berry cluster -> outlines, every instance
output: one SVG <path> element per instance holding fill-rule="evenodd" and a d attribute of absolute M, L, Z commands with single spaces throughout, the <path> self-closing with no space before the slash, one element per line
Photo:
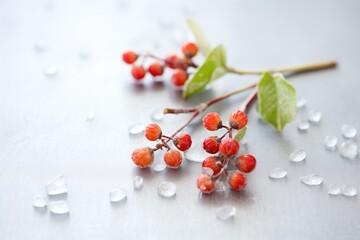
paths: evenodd
<path fill-rule="evenodd" d="M 216 156 L 209 156 L 202 162 L 203 173 L 197 180 L 197 186 L 201 192 L 209 194 L 215 190 L 215 182 L 221 178 L 223 174 L 227 176 L 227 181 L 230 188 L 238 191 L 244 189 L 246 185 L 246 177 L 243 173 L 249 173 L 256 167 L 256 158 L 249 154 L 247 154 L 236 156 L 240 149 L 239 143 L 232 136 L 232 130 L 240 130 L 246 126 L 248 121 L 246 114 L 239 110 L 237 110 L 230 114 L 229 121 L 229 126 L 223 125 L 220 115 L 215 112 L 208 113 L 203 119 L 203 126 L 210 131 L 216 131 L 223 128 L 227 130 L 225 134 L 222 137 L 214 136 L 207 137 L 203 142 L 203 147 L 205 151 L 211 154 L 219 154 Z M 228 172 L 228 166 L 232 163 L 236 166 L 237 170 L 235 171 Z M 224 138 L 227 136 L 228 134 L 228 138 Z"/>
<path fill-rule="evenodd" d="M 179 168 L 182 162 L 182 156 L 180 151 L 184 151 L 188 150 L 191 146 L 192 142 L 190 135 L 183 133 L 179 134 L 174 137 L 170 137 L 162 134 L 160 126 L 155 123 L 151 123 L 146 126 L 145 133 L 145 137 L 149 140 L 158 142 L 155 148 L 145 147 L 138 148 L 133 151 L 131 158 L 135 165 L 141 168 L 147 168 L 153 163 L 154 159 L 154 152 L 160 149 L 162 150 L 163 148 L 168 149 L 164 155 L 164 161 L 167 167 L 175 169 Z M 178 150 L 172 148 L 168 145 L 171 140 L 173 144 Z"/>
<path fill-rule="evenodd" d="M 185 83 L 189 76 L 189 67 L 198 67 L 191 59 L 197 54 L 198 50 L 198 46 L 190 41 L 182 46 L 182 50 L 183 56 L 179 56 L 175 54 L 169 56 L 164 59 L 159 58 L 149 54 L 138 54 L 133 51 L 128 51 L 122 54 L 122 58 L 125 63 L 133 65 L 131 71 L 131 73 L 135 81 L 139 82 L 144 78 L 147 72 L 151 74 L 154 77 L 162 76 L 166 67 L 174 69 L 171 79 L 172 83 L 177 87 L 182 87 Z M 146 69 L 143 65 L 145 64 L 136 64 L 136 62 L 142 56 L 144 60 L 149 57 L 157 60 L 153 62 Z"/>

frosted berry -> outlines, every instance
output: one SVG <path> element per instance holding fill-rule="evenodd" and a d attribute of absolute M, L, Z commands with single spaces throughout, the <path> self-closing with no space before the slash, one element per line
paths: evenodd
<path fill-rule="evenodd" d="M 245 188 L 246 184 L 246 178 L 242 173 L 238 172 L 235 172 L 229 175 L 228 181 L 229 187 L 233 190 L 239 191 Z"/>
<path fill-rule="evenodd" d="M 134 150 L 131 157 L 135 165 L 141 168 L 145 168 L 149 166 L 153 163 L 154 159 L 153 152 L 150 148 L 146 147 L 142 147 Z"/>
<path fill-rule="evenodd" d="M 181 87 L 183 86 L 188 78 L 188 75 L 185 70 L 181 69 L 178 69 L 174 71 L 171 78 L 172 83 L 176 86 Z"/>
<path fill-rule="evenodd" d="M 176 69 L 181 69 L 186 70 L 188 66 L 187 60 L 176 55 L 170 55 L 165 59 L 165 63 L 169 68 Z"/>
<path fill-rule="evenodd" d="M 148 68 L 148 71 L 152 76 L 157 77 L 155 76 L 160 76 L 162 75 L 164 71 L 164 67 L 159 63 L 157 62 L 152 63 Z"/>
<path fill-rule="evenodd" d="M 177 150 L 168 150 L 164 155 L 164 160 L 167 166 L 167 167 L 172 168 L 177 168 L 181 165 L 182 161 L 182 157 L 180 152 Z"/>
<path fill-rule="evenodd" d="M 241 155 L 236 161 L 236 165 L 239 171 L 240 170 L 241 172 L 248 173 L 252 171 L 253 171 L 256 166 L 256 161 L 255 157 L 249 154 L 243 154 L 245 155 Z"/>
<path fill-rule="evenodd" d="M 229 126 L 235 129 L 240 129 L 247 125 L 248 120 L 247 115 L 243 112 L 239 110 L 237 110 L 233 112 L 230 114 L 229 120 Z"/>
<path fill-rule="evenodd" d="M 213 170 L 213 175 L 215 176 L 221 171 L 221 167 L 217 165 L 218 158 L 214 156 L 209 156 L 211 157 L 208 157 L 203 161 L 202 166 L 204 168 L 209 168 Z"/>
<path fill-rule="evenodd" d="M 126 51 L 128 52 L 124 52 L 122 56 L 123 61 L 128 64 L 132 64 L 137 60 L 138 56 L 135 52 L 131 51 Z"/>
<path fill-rule="evenodd" d="M 222 122 L 221 118 L 219 114 L 215 112 L 209 112 L 203 119 L 203 124 L 206 129 L 210 131 L 215 131 L 222 127 Z"/>
<path fill-rule="evenodd" d="M 209 136 L 211 137 L 207 137 L 203 142 L 203 147 L 205 151 L 211 154 L 214 154 L 218 152 L 219 150 L 220 139 L 216 136 Z"/>
<path fill-rule="evenodd" d="M 184 55 L 188 58 L 192 58 L 193 57 L 197 54 L 198 50 L 198 49 L 197 45 L 191 42 L 189 42 L 185 44 L 182 47 L 182 51 Z"/>
<path fill-rule="evenodd" d="M 145 136 L 148 140 L 153 141 L 155 141 L 162 137 L 162 133 L 161 128 L 155 123 L 151 123 L 153 124 L 148 124 L 145 129 Z"/>
<path fill-rule="evenodd" d="M 240 147 L 239 143 L 235 140 L 231 138 L 227 139 L 222 140 L 219 146 L 219 150 L 223 155 L 227 156 L 231 156 L 235 155 L 239 151 Z"/>
<path fill-rule="evenodd" d="M 185 133 L 182 133 L 180 134 L 174 138 L 173 142 L 176 147 L 181 151 L 185 151 L 189 149 L 190 148 L 192 144 L 192 140 L 190 136 L 191 135 L 189 135 Z"/>
<path fill-rule="evenodd" d="M 143 79 L 146 73 L 145 69 L 141 66 L 133 66 L 132 71 L 131 69 L 131 73 L 133 77 L 135 80 L 139 80 Z"/>
<path fill-rule="evenodd" d="M 215 187 L 215 183 L 214 181 L 209 175 L 203 174 L 197 180 L 197 186 L 200 191 L 204 193 L 209 194 L 214 191 Z"/>

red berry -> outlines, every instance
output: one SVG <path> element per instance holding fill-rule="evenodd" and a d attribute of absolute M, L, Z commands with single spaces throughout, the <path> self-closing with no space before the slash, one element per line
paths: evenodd
<path fill-rule="evenodd" d="M 122 56 L 123 61 L 128 64 L 132 64 L 137 60 L 138 56 L 135 52 L 131 51 L 126 51 L 128 52 L 124 52 Z"/>
<path fill-rule="evenodd" d="M 160 127 L 155 123 L 152 123 L 147 125 L 145 131 L 145 136 L 148 140 L 152 141 L 156 141 L 157 140 L 162 136 L 162 132 Z"/>
<path fill-rule="evenodd" d="M 237 110 L 230 114 L 229 121 L 229 126 L 235 129 L 240 129 L 247 125 L 248 120 L 247 115 L 243 112 L 239 110 Z"/>
<path fill-rule="evenodd" d="M 235 140 L 231 138 L 227 138 L 229 139 L 222 140 L 219 147 L 219 151 L 224 155 L 227 156 L 231 156 L 235 155 L 239 151 L 240 147 L 239 143 Z"/>
<path fill-rule="evenodd" d="M 207 137 L 203 142 L 203 147 L 205 151 L 211 154 L 214 154 L 218 152 L 219 150 L 220 139 L 216 136 L 209 136 L 211 137 Z"/>
<path fill-rule="evenodd" d="M 228 183 L 231 189 L 234 190 L 239 191 L 245 188 L 246 184 L 246 177 L 242 174 L 239 172 L 235 172 L 231 174 L 230 175 L 228 179 Z"/>
<path fill-rule="evenodd" d="M 188 76 L 185 70 L 181 69 L 178 69 L 174 71 L 171 78 L 172 82 L 175 86 L 182 87 L 185 83 L 188 78 Z"/>
<path fill-rule="evenodd" d="M 206 129 L 210 131 L 215 131 L 222 127 L 222 122 L 221 118 L 219 114 L 215 112 L 209 112 L 203 119 L 203 124 Z"/>
<path fill-rule="evenodd" d="M 180 152 L 177 150 L 168 150 L 164 155 L 164 160 L 167 166 L 167 167 L 172 168 L 177 168 L 181 165 L 182 161 L 182 157 Z"/>
<path fill-rule="evenodd" d="M 133 69 L 132 67 L 131 73 L 135 80 L 139 80 L 143 79 L 146 73 L 145 69 L 141 66 L 133 66 Z"/>
<path fill-rule="evenodd" d="M 180 134 L 174 138 L 173 142 L 176 147 L 181 151 L 185 151 L 189 149 L 190 148 L 192 144 L 192 140 L 189 134 L 182 133 Z"/>
<path fill-rule="evenodd" d="M 145 168 L 149 166 L 153 163 L 154 159 L 153 152 L 150 148 L 146 147 L 142 147 L 134 150 L 131 157 L 135 165 L 141 168 Z"/>
<path fill-rule="evenodd" d="M 209 175 L 203 174 L 197 180 L 197 186 L 200 191 L 204 193 L 209 194 L 214 191 L 215 188 L 215 184 L 213 180 Z"/>
<path fill-rule="evenodd" d="M 181 58 L 176 55 L 170 55 L 165 59 L 165 63 L 169 68 L 176 69 L 181 69 L 186 70 L 188 66 L 187 60 L 183 58 Z"/>
<path fill-rule="evenodd" d="M 236 164 L 237 167 L 241 172 L 248 173 L 252 171 L 253 171 L 256 166 L 256 161 L 255 157 L 249 154 L 245 154 L 243 155 L 242 155 L 237 159 Z"/>
<path fill-rule="evenodd" d="M 213 170 L 213 175 L 215 176 L 221 171 L 221 167 L 218 166 L 217 163 L 218 158 L 213 156 L 209 156 L 211 157 L 208 157 L 203 161 L 202 166 L 204 168 L 209 168 Z"/>
<path fill-rule="evenodd" d="M 148 71 L 152 76 L 157 77 L 155 76 L 160 76 L 162 75 L 164 71 L 164 67 L 159 63 L 157 62 L 152 63 L 148 68 Z"/>
<path fill-rule="evenodd" d="M 197 45 L 191 42 L 189 42 L 185 44 L 182 47 L 182 51 L 184 55 L 188 58 L 192 58 L 193 57 L 197 54 L 198 50 L 198 49 Z"/>

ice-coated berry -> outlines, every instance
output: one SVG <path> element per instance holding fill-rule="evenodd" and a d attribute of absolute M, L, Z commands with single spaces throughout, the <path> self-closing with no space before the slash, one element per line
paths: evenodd
<path fill-rule="evenodd" d="M 185 133 L 181 133 L 174 138 L 173 142 L 176 147 L 181 151 L 185 151 L 189 149 L 191 147 L 192 143 L 192 141 L 191 136 Z"/>
<path fill-rule="evenodd" d="M 132 64 L 137 60 L 138 56 L 135 52 L 131 51 L 126 51 L 128 52 L 124 52 L 122 56 L 123 61 L 128 64 Z"/>
<path fill-rule="evenodd" d="M 145 168 L 149 166 L 153 163 L 154 159 L 153 152 L 150 148 L 146 147 L 142 147 L 134 150 L 131 157 L 135 165 L 141 168 Z"/>
<path fill-rule="evenodd" d="M 249 154 L 243 154 L 245 155 L 241 155 L 236 161 L 236 165 L 239 171 L 246 173 L 253 171 L 256 166 L 256 161 L 255 157 Z"/>
<path fill-rule="evenodd" d="M 213 173 L 214 177 L 215 176 L 221 171 L 221 167 L 218 165 L 217 164 L 218 158 L 214 156 L 209 156 L 211 157 L 208 157 L 204 160 L 202 164 L 202 168 L 208 168 L 212 169 Z"/>
<path fill-rule="evenodd" d="M 229 119 L 229 123 L 230 127 L 234 128 L 235 129 L 240 129 L 247 125 L 248 120 L 247 116 L 243 111 L 237 110 L 233 112 L 230 115 Z"/>
<path fill-rule="evenodd" d="M 157 77 L 155 76 L 160 76 L 162 75 L 164 71 L 164 67 L 159 63 L 157 62 L 155 62 L 149 65 L 151 66 L 148 67 L 148 71 L 152 76 Z"/>
<path fill-rule="evenodd" d="M 131 73 L 134 79 L 136 80 L 140 80 L 144 78 L 146 73 L 145 69 L 141 66 L 133 66 L 132 71 L 131 69 Z"/>
<path fill-rule="evenodd" d="M 171 79 L 172 82 L 175 86 L 180 87 L 184 86 L 185 83 L 188 78 L 188 75 L 185 70 L 181 69 L 176 69 L 173 73 Z"/>
<path fill-rule="evenodd" d="M 152 124 L 148 124 L 145 129 L 145 136 L 148 140 L 153 141 L 155 141 L 162 137 L 162 132 L 160 126 L 155 123 L 150 123 Z"/>
<path fill-rule="evenodd" d="M 211 154 L 214 154 L 218 152 L 219 150 L 220 139 L 216 136 L 211 136 L 204 139 L 203 143 L 203 147 L 205 151 Z"/>
<path fill-rule="evenodd" d="M 207 114 L 206 114 L 204 118 L 203 119 L 203 125 L 207 130 L 211 131 L 215 131 L 222 127 L 222 122 L 221 118 L 219 114 L 215 112 L 211 112 Z"/>
<path fill-rule="evenodd" d="M 208 175 L 206 174 L 202 174 L 197 180 L 197 186 L 200 191 L 204 193 L 209 194 L 214 191 L 215 187 L 215 183 L 213 179 Z"/>
<path fill-rule="evenodd" d="M 231 138 L 227 138 L 229 139 L 223 139 L 220 144 L 219 146 L 219 150 L 223 155 L 228 156 L 232 156 L 238 153 L 240 147 L 239 143 L 235 140 Z"/>
<path fill-rule="evenodd" d="M 167 67 L 174 69 L 181 69 L 186 70 L 188 66 L 187 60 L 184 58 L 180 58 L 179 56 L 175 55 L 170 55 L 165 59 L 165 63 Z"/>
<path fill-rule="evenodd" d="M 173 149 L 169 150 L 164 154 L 164 160 L 167 167 L 172 168 L 177 168 L 181 165 L 182 161 L 182 157 L 181 153 L 177 150 Z"/>
<path fill-rule="evenodd" d="M 182 47 L 182 51 L 184 55 L 188 58 L 192 58 L 193 57 L 197 54 L 198 50 L 198 48 L 196 44 L 191 42 L 187 42 L 189 43 L 185 43 Z"/>
<path fill-rule="evenodd" d="M 235 173 L 230 174 L 228 178 L 228 183 L 230 188 L 233 190 L 239 191 L 245 188 L 246 184 L 246 178 L 242 173 L 238 172 L 233 172 Z"/>

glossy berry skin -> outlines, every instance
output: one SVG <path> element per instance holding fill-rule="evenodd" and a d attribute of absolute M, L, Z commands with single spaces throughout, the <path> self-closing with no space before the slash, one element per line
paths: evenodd
<path fill-rule="evenodd" d="M 182 51 L 184 55 L 188 58 L 192 58 L 193 57 L 197 54 L 198 50 L 198 49 L 197 45 L 191 42 L 187 42 L 189 43 L 185 43 L 182 47 Z"/>
<path fill-rule="evenodd" d="M 188 66 L 187 60 L 176 55 L 170 55 L 165 59 L 165 63 L 167 67 L 174 69 L 181 69 L 186 70 Z"/>
<path fill-rule="evenodd" d="M 153 152 L 150 148 L 146 147 L 142 147 L 134 150 L 131 157 L 135 165 L 141 168 L 146 168 L 152 164 L 154 160 Z"/>
<path fill-rule="evenodd" d="M 203 147 L 205 151 L 211 154 L 214 154 L 218 152 L 219 150 L 220 139 L 216 136 L 211 136 L 204 139 L 203 143 Z"/>
<path fill-rule="evenodd" d="M 172 149 L 173 150 L 168 150 L 164 155 L 164 160 L 167 167 L 172 168 L 177 168 L 181 165 L 182 161 L 182 157 L 180 152 L 178 150 Z"/>
<path fill-rule="evenodd" d="M 227 156 L 231 156 L 235 155 L 239 151 L 240 147 L 239 143 L 235 140 L 231 138 L 227 139 L 222 140 L 219 146 L 219 150 L 223 155 Z"/>
<path fill-rule="evenodd" d="M 215 183 L 209 175 L 203 174 L 197 180 L 197 186 L 198 188 L 202 193 L 209 194 L 213 192 L 215 188 Z"/>
<path fill-rule="evenodd" d="M 215 112 L 209 112 L 203 119 L 203 125 L 207 130 L 211 131 L 215 131 L 222 127 L 222 122 L 221 118 L 219 114 Z"/>
<path fill-rule="evenodd" d="M 255 157 L 249 154 L 243 154 L 245 155 L 241 155 L 236 161 L 236 165 L 239 171 L 240 170 L 241 172 L 248 173 L 252 171 L 253 171 L 256 166 L 256 161 Z"/>
<path fill-rule="evenodd" d="M 182 133 L 180 134 L 174 138 L 173 142 L 176 147 L 181 151 L 185 151 L 189 149 L 191 147 L 192 143 L 192 141 L 191 136 L 185 133 Z"/>
<path fill-rule="evenodd" d="M 161 76 L 164 72 L 164 68 L 160 63 L 156 62 L 152 63 L 148 68 L 148 71 L 151 75 L 155 77 L 157 76 Z"/>
<path fill-rule="evenodd" d="M 188 78 L 188 76 L 185 70 L 179 69 L 178 69 L 174 71 L 172 75 L 171 80 L 174 85 L 178 87 L 182 87 L 185 83 Z"/>
<path fill-rule="evenodd" d="M 230 114 L 229 121 L 229 126 L 235 129 L 240 129 L 246 126 L 248 122 L 248 120 L 247 115 L 243 112 L 239 110 L 237 110 Z"/>
<path fill-rule="evenodd" d="M 131 69 L 131 73 L 134 79 L 136 80 L 140 80 L 144 78 L 146 73 L 145 69 L 141 66 L 133 66 L 132 71 Z"/>
<path fill-rule="evenodd" d="M 216 163 L 218 159 L 215 157 L 213 156 L 209 156 L 211 157 L 208 157 L 203 161 L 202 166 L 204 168 L 209 168 L 213 170 L 213 175 L 216 176 L 221 171 L 221 167 L 219 167 Z"/>
<path fill-rule="evenodd" d="M 233 190 L 239 191 L 244 189 L 246 185 L 246 178 L 242 173 L 238 172 L 235 172 L 229 175 L 228 181 L 229 187 Z"/>
<path fill-rule="evenodd" d="M 122 56 L 123 61 L 128 64 L 132 64 L 137 60 L 138 56 L 135 52 L 131 51 L 126 51 L 128 52 L 124 52 Z"/>
<path fill-rule="evenodd" d="M 148 140 L 153 141 L 155 141 L 162 137 L 162 133 L 161 128 L 155 123 L 151 123 L 153 124 L 148 124 L 145 129 L 145 136 Z"/>

